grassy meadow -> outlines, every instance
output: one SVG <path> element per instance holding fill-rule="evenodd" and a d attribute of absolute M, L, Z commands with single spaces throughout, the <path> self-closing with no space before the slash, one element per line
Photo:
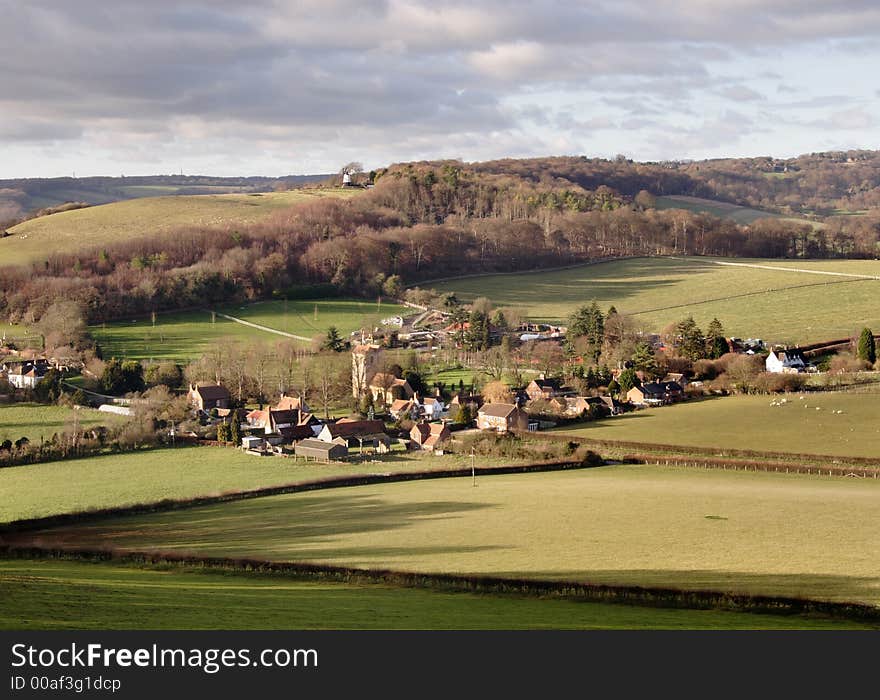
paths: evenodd
<path fill-rule="evenodd" d="M 461 468 L 471 465 L 468 457 L 397 452 L 377 457 L 378 461 L 354 462 L 347 464 L 320 464 L 279 457 L 255 457 L 233 448 L 207 447 L 180 447 L 45 463 L 0 469 L 0 523 L 77 511 L 154 502 L 166 499 L 181 499 L 304 482 L 334 476 Z M 510 459 L 481 458 L 478 466 L 493 466 L 516 461 Z"/>
<path fill-rule="evenodd" d="M 630 314 L 649 331 L 657 331 L 690 315 L 704 328 L 714 316 L 721 320 L 728 335 L 759 338 L 780 343 L 800 343 L 848 336 L 867 326 L 880 328 L 880 307 L 876 302 L 880 288 L 880 280 L 813 274 L 819 272 L 880 276 L 880 261 L 792 261 L 663 257 L 627 259 L 548 272 L 522 273 L 473 277 L 425 285 L 443 292 L 455 292 L 463 301 L 486 295 L 497 306 L 518 308 L 530 319 L 563 323 L 576 308 L 595 299 L 604 310 L 613 304 L 620 313 Z M 780 268 L 745 267 L 740 264 Z M 722 265 L 717 262 L 734 263 L 738 265 Z"/>
<path fill-rule="evenodd" d="M 91 327 L 89 332 L 100 346 L 105 357 L 186 361 L 203 356 L 219 339 L 231 339 L 245 343 L 276 343 L 287 338 L 213 315 L 208 311 L 190 311 L 157 315 L 155 325 L 149 317 L 119 321 Z M 343 337 L 360 328 L 373 328 L 384 317 L 411 314 L 413 309 L 396 304 L 356 299 L 324 299 L 256 302 L 252 304 L 217 307 L 216 311 L 256 324 L 306 338 L 325 335 L 330 326 L 335 326 Z"/>
<path fill-rule="evenodd" d="M 737 396 L 688 401 L 673 405 L 641 410 L 578 427 L 559 428 L 558 432 L 590 438 L 687 446 L 828 455 L 830 460 L 835 457 L 877 457 L 880 463 L 880 394 L 866 393 L 860 394 L 819 392 L 779 396 Z M 786 405 L 772 406 L 782 398 L 786 398 Z"/>
<path fill-rule="evenodd" d="M 480 477 L 474 489 L 469 479 L 384 484 L 286 495 L 80 524 L 12 537 L 16 543 L 234 557 L 313 562 L 369 568 L 535 578 L 805 597 L 880 604 L 880 572 L 877 567 L 877 543 L 880 538 L 880 484 L 873 480 L 633 466 L 617 466 L 576 471 Z"/>
<path fill-rule="evenodd" d="M 708 610 L 674 610 L 567 600 L 446 592 L 368 584 L 315 582 L 279 575 L 259 575 L 176 567 L 138 567 L 109 563 L 90 563 L 73 561 L 0 559 L 0 629 L 14 630 L 45 629 L 575 629 L 859 629 L 859 623 L 802 616 L 781 616 Z"/>
<path fill-rule="evenodd" d="M 817 225 L 813 222 L 793 217 L 786 217 L 779 214 L 716 200 L 683 195 L 672 195 L 656 197 L 656 208 L 661 210 L 668 209 L 681 209 L 697 213 L 706 213 L 724 219 L 729 219 L 741 225 L 748 225 L 759 219 L 766 218 L 779 218 L 798 223 L 809 223 Z"/>
<path fill-rule="evenodd" d="M 38 442 L 41 437 L 48 439 L 54 434 L 73 429 L 75 414 L 75 409 L 60 406 L 29 403 L 15 403 L 11 404 L 0 404 L 0 442 L 6 439 L 14 441 L 23 436 L 34 442 Z M 100 425 L 106 426 L 124 421 L 124 417 L 83 407 L 77 410 L 76 418 L 80 427 L 88 428 Z"/>
<path fill-rule="evenodd" d="M 54 214 L 26 221 L 10 229 L 11 236 L 0 240 L 0 259 L 5 264 L 24 264 L 45 259 L 47 252 L 69 252 L 111 243 L 120 239 L 163 233 L 185 226 L 225 229 L 259 221 L 279 210 L 310 199 L 329 196 L 350 196 L 360 190 L 336 189 L 302 189 L 271 193 L 191 195 L 144 197 Z"/>

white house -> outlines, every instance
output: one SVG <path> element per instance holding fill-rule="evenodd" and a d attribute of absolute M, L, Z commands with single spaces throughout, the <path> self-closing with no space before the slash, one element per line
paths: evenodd
<path fill-rule="evenodd" d="M 767 372 L 776 373 L 796 373 L 806 371 L 807 365 L 801 352 L 797 350 L 773 350 L 768 355 L 765 362 L 765 367 Z"/>

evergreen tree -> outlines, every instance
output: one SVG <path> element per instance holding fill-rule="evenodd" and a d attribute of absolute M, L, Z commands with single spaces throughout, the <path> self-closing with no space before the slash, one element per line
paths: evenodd
<path fill-rule="evenodd" d="M 225 422 L 221 422 L 217 427 L 217 440 L 222 443 L 228 442 L 230 438 L 230 430 L 229 425 Z"/>
<path fill-rule="evenodd" d="M 873 364 L 876 362 L 876 347 L 874 337 L 870 328 L 866 327 L 862 329 L 858 343 L 857 354 L 859 358 Z"/>
<path fill-rule="evenodd" d="M 323 349 L 330 350 L 336 352 L 341 352 L 345 349 L 345 345 L 339 334 L 338 329 L 334 326 L 330 326 L 327 332 L 326 339 L 323 345 Z"/>
<path fill-rule="evenodd" d="M 625 395 L 630 389 L 642 385 L 634 368 L 628 368 L 619 374 L 617 382 L 621 394 Z"/>
<path fill-rule="evenodd" d="M 605 319 L 597 304 L 594 300 L 589 306 L 581 306 L 569 319 L 568 328 L 566 336 L 569 344 L 573 346 L 573 341 L 578 338 L 585 338 L 589 345 L 588 355 L 593 362 L 597 361 L 601 353 L 602 344 L 604 339 L 604 327 Z"/>
<path fill-rule="evenodd" d="M 232 443 L 237 446 L 241 444 L 240 424 L 239 423 L 238 417 L 234 411 L 230 417 L 229 430 L 229 438 Z"/>
<path fill-rule="evenodd" d="M 710 359 L 716 359 L 727 353 L 729 349 L 722 324 L 717 318 L 713 318 L 708 326 L 705 340 L 706 342 L 706 356 Z"/>
<path fill-rule="evenodd" d="M 634 369 L 642 371 L 652 377 L 656 377 L 659 372 L 659 366 L 652 346 L 648 343 L 643 341 L 637 345 L 632 356 L 632 360 Z"/>
<path fill-rule="evenodd" d="M 702 358 L 705 353 L 705 339 L 701 330 L 691 315 L 676 325 L 675 329 L 677 337 L 676 342 L 678 346 L 678 351 L 681 356 L 694 361 Z"/>

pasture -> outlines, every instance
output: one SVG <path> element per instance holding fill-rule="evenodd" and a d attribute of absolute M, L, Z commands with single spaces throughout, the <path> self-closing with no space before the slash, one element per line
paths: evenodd
<path fill-rule="evenodd" d="M 124 417 L 87 408 L 76 409 L 60 406 L 29 403 L 15 403 L 13 404 L 0 404 L 0 442 L 6 439 L 14 441 L 24 436 L 32 442 L 39 442 L 40 438 L 49 439 L 53 434 L 73 430 L 75 418 L 80 428 L 90 428 L 99 425 L 109 426 L 124 421 Z"/>
<path fill-rule="evenodd" d="M 53 629 L 465 629 L 841 629 L 861 627 L 856 623 L 802 616 L 781 616 L 708 610 L 674 610 L 566 600 L 447 592 L 371 584 L 316 582 L 279 575 L 261 575 L 176 567 L 139 567 L 116 564 L 55 560 L 0 559 L 0 630 Z"/>
<path fill-rule="evenodd" d="M 691 314 L 704 329 L 714 316 L 721 320 L 728 335 L 758 337 L 777 343 L 799 343 L 844 337 L 857 333 L 864 326 L 880 328 L 880 307 L 876 303 L 880 287 L 880 272 L 879 261 L 792 261 L 664 257 L 626 259 L 554 271 L 480 276 L 423 285 L 444 292 L 454 292 L 465 302 L 485 295 L 497 306 L 517 308 L 534 321 L 564 322 L 576 308 L 595 299 L 604 310 L 613 304 L 620 313 L 629 314 L 648 331 L 657 332 Z M 826 272 L 841 273 L 857 277 L 820 274 Z"/>
<path fill-rule="evenodd" d="M 783 396 L 737 396 L 688 401 L 673 405 L 641 410 L 577 427 L 558 428 L 556 432 L 598 439 L 713 448 L 814 454 L 835 457 L 876 457 L 880 463 L 880 395 L 871 393 L 854 394 L 829 392 L 817 392 Z M 773 406 L 784 398 L 786 404 Z"/>
<path fill-rule="evenodd" d="M 697 213 L 706 213 L 719 218 L 732 220 L 740 225 L 748 225 L 759 219 L 766 218 L 783 219 L 797 223 L 808 223 L 815 226 L 813 222 L 793 217 L 788 217 L 775 213 L 756 209 L 721 201 L 684 195 L 671 195 L 656 197 L 656 208 L 661 210 L 668 209 L 681 209 Z"/>
<path fill-rule="evenodd" d="M 476 489 L 467 478 L 376 485 L 293 494 L 106 520 L 9 537 L 15 544 L 93 548 L 323 563 L 356 567 L 561 580 L 789 596 L 880 604 L 880 574 L 877 567 L 877 542 L 880 537 L 880 485 L 877 481 L 760 473 L 710 471 L 640 466 L 619 466 L 561 472 L 478 477 Z"/>
<path fill-rule="evenodd" d="M 77 511 L 156 502 L 165 499 L 181 499 L 304 482 L 334 476 L 460 468 L 470 466 L 469 458 L 452 455 L 435 456 L 418 452 L 385 454 L 375 462 L 353 462 L 349 464 L 320 464 L 279 457 L 253 457 L 233 448 L 209 447 L 180 447 L 44 463 L 0 469 L 0 523 Z M 478 466 L 491 466 L 516 462 L 512 459 L 481 458 Z"/>
<path fill-rule="evenodd" d="M 156 315 L 155 325 L 149 317 L 118 321 L 91 327 L 88 331 L 100 346 L 105 357 L 123 357 L 142 359 L 188 361 L 202 356 L 221 339 L 230 339 L 247 344 L 274 343 L 285 340 L 285 336 L 237 323 L 218 315 L 223 314 L 306 339 L 325 335 L 330 326 L 335 326 L 343 338 L 352 331 L 362 328 L 369 330 L 387 316 L 411 314 L 412 309 L 391 303 L 353 299 L 323 299 L 256 302 L 252 304 L 217 307 L 218 316 L 208 311 L 192 311 Z"/>
<path fill-rule="evenodd" d="M 184 227 L 197 227 L 225 229 L 259 221 L 284 208 L 320 197 L 350 196 L 360 190 L 330 189 L 300 189 L 280 192 L 143 197 L 49 215 L 26 221 L 10 229 L 11 236 L 0 239 L 0 259 L 6 265 L 18 265 L 44 260 L 49 253 L 73 252 L 112 243 L 122 239 L 165 233 Z"/>

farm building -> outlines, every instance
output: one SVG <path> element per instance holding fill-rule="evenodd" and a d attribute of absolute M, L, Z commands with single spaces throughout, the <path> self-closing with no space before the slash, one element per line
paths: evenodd
<path fill-rule="evenodd" d="M 346 459 L 348 456 L 348 446 L 338 442 L 326 442 L 315 439 L 306 439 L 296 443 L 295 452 L 295 456 L 327 462 Z"/>
<path fill-rule="evenodd" d="M 479 409 L 477 416 L 477 427 L 482 430 L 489 430 L 504 433 L 515 430 L 527 430 L 529 421 L 526 412 L 514 404 L 494 403 L 496 404 L 486 404 Z"/>
<path fill-rule="evenodd" d="M 197 384 L 191 384 L 188 395 L 190 403 L 199 410 L 208 411 L 214 408 L 229 408 L 230 395 L 227 389 L 221 385 L 201 382 Z"/>
<path fill-rule="evenodd" d="M 385 431 L 384 423 L 379 420 L 369 420 L 347 421 L 342 420 L 335 423 L 325 424 L 319 433 L 317 439 L 327 443 L 341 438 L 349 442 L 354 441 L 360 443 L 377 442 L 390 443 L 389 439 Z"/>

